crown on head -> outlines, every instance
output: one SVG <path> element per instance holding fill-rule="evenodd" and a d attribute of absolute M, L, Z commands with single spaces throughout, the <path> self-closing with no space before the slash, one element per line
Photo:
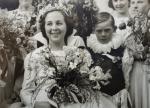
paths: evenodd
<path fill-rule="evenodd" d="M 58 6 L 51 6 L 51 4 L 48 5 L 42 8 L 39 12 L 39 16 L 40 16 L 44 15 L 47 11 L 60 10 L 62 10 L 67 16 L 71 16 L 71 13 L 69 9 L 68 9 L 64 6 L 56 5 Z"/>

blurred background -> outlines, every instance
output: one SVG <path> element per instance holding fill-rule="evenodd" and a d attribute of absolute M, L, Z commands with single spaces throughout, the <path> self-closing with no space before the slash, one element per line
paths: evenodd
<path fill-rule="evenodd" d="M 7 8 L 9 10 L 13 10 L 17 8 L 19 4 L 18 1 L 19 0 L 0 0 L 0 8 L 4 9 Z M 111 9 L 108 9 L 108 3 L 107 5 L 108 1 L 109 0 L 95 0 L 97 5 L 101 10 L 102 11 L 106 11 Z"/>
<path fill-rule="evenodd" d="M 0 8 L 4 9 L 7 8 L 8 10 L 12 10 L 17 8 L 19 3 L 18 4 L 18 0 L 0 0 Z"/>

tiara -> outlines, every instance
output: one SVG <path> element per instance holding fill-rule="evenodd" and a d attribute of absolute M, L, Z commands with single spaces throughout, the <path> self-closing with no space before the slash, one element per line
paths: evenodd
<path fill-rule="evenodd" d="M 56 10 L 60 10 L 64 12 L 66 16 L 71 17 L 72 15 L 72 14 L 71 10 L 67 9 L 64 5 L 60 6 L 62 5 L 59 5 L 55 6 L 57 5 L 53 6 L 50 4 L 48 4 L 48 5 L 44 7 L 41 9 L 40 10 L 36 20 L 37 20 L 37 28 L 40 28 L 40 25 L 41 19 L 44 15 L 46 12 Z"/>
<path fill-rule="evenodd" d="M 44 7 L 39 11 L 39 15 L 37 16 L 42 16 L 48 11 L 58 10 L 62 10 L 67 16 L 71 16 L 72 15 L 71 10 L 67 9 L 67 7 L 66 7 L 62 5 L 63 6 L 59 5 L 53 6 L 50 4 L 48 4 L 48 5 Z"/>

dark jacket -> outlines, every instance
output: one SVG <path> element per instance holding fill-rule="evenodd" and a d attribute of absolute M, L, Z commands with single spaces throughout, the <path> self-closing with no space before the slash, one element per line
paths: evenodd
<path fill-rule="evenodd" d="M 101 55 L 104 53 L 95 53 L 91 50 L 93 49 L 88 48 L 88 49 L 91 54 L 92 58 L 94 62 L 93 66 L 100 66 L 103 70 L 104 74 L 105 73 L 110 69 L 111 70 L 110 73 L 112 77 L 113 78 L 109 79 L 110 83 L 106 85 L 105 86 L 101 84 L 101 88 L 100 90 L 105 93 L 112 96 L 113 95 L 114 95 L 120 91 L 121 90 L 125 88 L 125 82 L 122 69 L 122 64 L 121 57 L 122 59 L 124 48 L 120 47 L 117 49 L 112 49 L 110 53 L 106 53 L 112 56 L 119 57 L 120 57 L 120 61 L 119 59 L 117 62 L 112 61 L 110 58 L 105 55 Z"/>

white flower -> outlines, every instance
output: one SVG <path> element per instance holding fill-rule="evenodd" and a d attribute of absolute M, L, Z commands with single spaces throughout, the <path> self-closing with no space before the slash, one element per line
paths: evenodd
<path fill-rule="evenodd" d="M 55 68 L 49 68 L 47 72 L 48 77 L 49 76 L 53 76 L 56 71 Z"/>
<path fill-rule="evenodd" d="M 141 44 L 137 44 L 137 48 L 136 46 L 138 52 L 140 52 L 144 51 L 144 46 Z"/>
<path fill-rule="evenodd" d="M 98 90 L 102 89 L 101 88 L 100 84 L 97 82 L 96 81 L 96 86 L 93 87 L 93 89 Z"/>
<path fill-rule="evenodd" d="M 95 67 L 90 70 L 90 72 L 89 79 L 94 81 L 101 80 L 104 75 L 102 68 L 98 66 Z"/>
<path fill-rule="evenodd" d="M 17 44 L 20 44 L 22 40 L 20 38 L 16 38 Z"/>
<path fill-rule="evenodd" d="M 97 71 L 102 72 L 102 68 L 98 66 L 96 66 L 95 69 Z"/>
<path fill-rule="evenodd" d="M 81 55 L 80 54 L 78 51 L 74 54 L 77 56 Z"/>
<path fill-rule="evenodd" d="M 77 67 L 77 63 L 70 62 L 69 65 L 70 70 L 71 69 L 75 69 Z"/>
<path fill-rule="evenodd" d="M 86 63 L 80 67 L 80 73 L 88 73 L 89 71 L 89 67 L 87 63 Z"/>

